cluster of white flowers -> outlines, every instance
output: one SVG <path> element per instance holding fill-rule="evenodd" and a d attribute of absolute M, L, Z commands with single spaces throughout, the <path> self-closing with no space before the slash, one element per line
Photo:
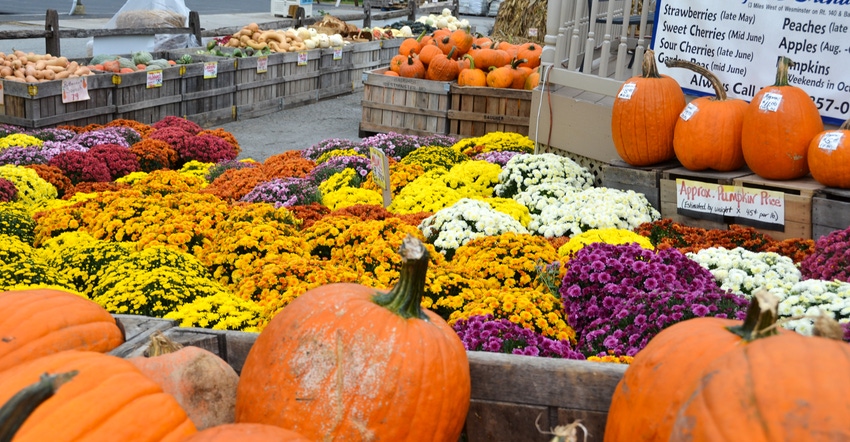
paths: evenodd
<path fill-rule="evenodd" d="M 795 331 L 804 335 L 811 335 L 815 321 L 811 318 L 819 315 L 821 311 L 842 324 L 850 322 L 850 283 L 838 281 L 810 280 L 804 280 L 795 284 L 785 293 L 785 297 L 779 302 L 778 313 L 780 318 L 799 318 L 804 316 L 808 318 L 794 319 L 782 323 L 784 328 Z"/>
<path fill-rule="evenodd" d="M 537 214 L 533 215 L 528 229 L 544 237 L 573 236 L 591 229 L 614 228 L 632 230 L 644 223 L 654 221 L 660 218 L 659 212 L 653 208 L 644 195 L 630 190 L 626 191 L 607 188 L 587 188 L 561 201 L 545 207 Z"/>
<path fill-rule="evenodd" d="M 525 190 L 513 196 L 514 200 L 528 208 L 531 214 L 540 214 L 544 208 L 565 202 L 573 198 L 576 193 L 581 190 L 566 183 L 556 182 L 550 182 L 531 186 Z"/>
<path fill-rule="evenodd" d="M 444 254 L 451 252 L 473 239 L 485 236 L 495 236 L 506 232 L 523 233 L 529 233 L 518 221 L 509 215 L 495 210 L 486 202 L 466 198 L 462 198 L 451 206 L 443 209 L 422 221 L 419 228 L 428 241 L 434 245 L 437 250 Z"/>
<path fill-rule="evenodd" d="M 766 290 L 782 297 L 791 287 L 802 279 L 801 272 L 790 258 L 773 252 L 754 252 L 739 247 L 730 250 L 722 247 L 712 247 L 693 253 L 687 253 L 688 257 L 710 271 L 721 288 L 748 297 L 760 290 Z"/>
<path fill-rule="evenodd" d="M 496 196 L 510 198 L 517 194 L 526 190 L 532 186 L 551 182 L 555 182 L 568 185 L 580 190 L 590 187 L 593 182 L 593 175 L 586 169 L 569 158 L 549 153 L 541 154 L 519 154 L 512 157 L 504 167 L 499 175 L 499 181 L 494 190 Z"/>

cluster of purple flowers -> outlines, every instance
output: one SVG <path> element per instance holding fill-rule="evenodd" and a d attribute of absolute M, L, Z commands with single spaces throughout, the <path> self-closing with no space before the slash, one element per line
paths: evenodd
<path fill-rule="evenodd" d="M 480 160 L 487 161 L 491 163 L 497 164 L 503 167 L 507 164 L 508 161 L 516 155 L 522 153 L 515 151 L 492 151 L 475 155 L 473 158 L 475 160 Z"/>
<path fill-rule="evenodd" d="M 813 253 L 801 261 L 800 268 L 802 275 L 805 279 L 817 279 L 830 281 L 835 280 L 850 282 L 850 228 L 843 230 L 837 230 L 821 237 L 815 242 L 815 249 Z"/>
<path fill-rule="evenodd" d="M 48 128 L 41 128 L 39 129 L 35 129 L 25 132 L 29 135 L 44 141 L 67 141 L 73 139 L 76 135 L 76 133 L 68 129 Z"/>
<path fill-rule="evenodd" d="M 41 148 L 41 152 L 45 157 L 48 162 L 57 155 L 61 153 L 71 151 L 84 152 L 88 151 L 88 147 L 82 145 L 71 140 L 64 141 L 45 141 Z"/>
<path fill-rule="evenodd" d="M 138 142 L 141 138 L 135 130 L 123 127 L 109 127 L 77 134 L 72 141 L 85 147 L 90 148 L 102 144 L 117 144 L 121 146 L 127 147 L 131 146 L 131 138 L 136 140 L 132 142 Z M 135 133 L 134 137 L 130 135 L 130 132 Z"/>
<path fill-rule="evenodd" d="M 497 319 L 490 315 L 472 316 L 467 319 L 459 320 L 452 326 L 467 350 L 546 357 L 570 359 L 586 359 L 582 354 L 572 349 L 569 341 L 561 341 L 550 339 L 503 318 Z"/>
<path fill-rule="evenodd" d="M 0 177 L 0 202 L 12 202 L 17 200 L 18 194 L 18 190 L 14 183 L 4 178 Z"/>
<path fill-rule="evenodd" d="M 362 139 L 361 144 L 367 149 L 370 147 L 374 147 L 383 151 L 386 156 L 398 160 L 404 157 L 411 152 L 427 144 L 422 144 L 421 138 L 417 136 L 405 135 L 392 132 L 388 133 L 382 133 L 367 137 Z"/>
<path fill-rule="evenodd" d="M 32 164 L 43 164 L 47 163 L 48 159 L 40 146 L 28 146 L 26 147 L 10 147 L 0 151 L 0 165 L 13 165 L 20 166 Z"/>
<path fill-rule="evenodd" d="M 310 160 L 315 161 L 325 153 L 336 150 L 347 150 L 352 149 L 361 154 L 368 154 L 368 147 L 364 153 L 360 142 L 338 138 L 331 138 L 319 142 L 302 151 L 302 157 Z"/>
<path fill-rule="evenodd" d="M 369 158 L 358 156 L 339 156 L 333 157 L 322 163 L 317 165 L 309 174 L 307 178 L 311 180 L 317 186 L 326 180 L 331 176 L 342 171 L 347 168 L 353 168 L 361 179 L 366 177 L 371 170 L 371 163 Z"/>
<path fill-rule="evenodd" d="M 651 338 L 669 325 L 692 318 L 708 316 L 743 319 L 748 302 L 745 298 L 720 290 L 711 273 L 676 249 L 654 251 L 641 248 L 638 244 L 618 245 L 594 243 L 584 247 L 572 257 L 560 290 L 566 316 L 578 339 L 577 349 L 586 355 L 604 356 L 610 352 L 618 356 L 633 356 L 647 344 Z"/>
<path fill-rule="evenodd" d="M 248 194 L 241 198 L 241 201 L 250 202 L 264 202 L 274 204 L 275 208 L 284 207 L 290 207 L 296 205 L 307 205 L 313 203 L 321 202 L 321 195 L 316 184 L 307 178 L 279 178 L 256 185 Z"/>

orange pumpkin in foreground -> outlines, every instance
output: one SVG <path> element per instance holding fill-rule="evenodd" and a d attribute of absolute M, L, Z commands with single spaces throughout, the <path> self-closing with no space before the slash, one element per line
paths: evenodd
<path fill-rule="evenodd" d="M 265 423 L 291 429 L 311 440 L 457 441 L 461 433 L 470 402 L 470 382 L 469 365 L 464 347 L 456 333 L 437 315 L 420 307 L 428 265 L 428 251 L 421 241 L 409 236 L 401 245 L 402 264 L 398 284 L 388 292 L 350 283 L 329 284 L 310 290 L 297 298 L 272 320 L 259 336 L 246 358 L 237 392 L 236 423 Z"/>
<path fill-rule="evenodd" d="M 271 425 L 243 423 L 245 424 L 228 424 L 212 427 L 197 433 L 180 442 L 310 442 L 310 440 L 295 432 Z"/>
<path fill-rule="evenodd" d="M 826 186 L 846 189 L 850 189 L 850 140 L 850 118 L 836 130 L 822 132 L 813 138 L 808 149 L 808 161 L 811 173 L 815 180 Z"/>
<path fill-rule="evenodd" d="M 675 157 L 673 142 L 674 129 L 680 113 L 685 107 L 684 93 L 676 80 L 668 76 L 659 74 L 652 50 L 647 50 L 644 55 L 642 76 L 630 78 L 622 85 L 614 99 L 612 114 L 612 133 L 613 143 L 620 157 L 628 164 L 634 166 L 647 166 L 671 160 Z"/>

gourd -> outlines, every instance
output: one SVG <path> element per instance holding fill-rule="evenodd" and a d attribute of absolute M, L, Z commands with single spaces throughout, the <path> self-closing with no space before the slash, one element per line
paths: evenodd
<path fill-rule="evenodd" d="M 440 49 L 434 44 L 424 44 L 421 48 L 419 52 L 419 58 L 422 63 L 428 66 L 434 58 L 438 55 L 444 55 Z"/>
<path fill-rule="evenodd" d="M 296 432 L 271 425 L 251 423 L 243 423 L 239 424 L 226 424 L 213 427 L 200 431 L 180 442 L 244 442 L 248 441 L 253 442 L 310 442 L 310 440 L 301 435 Z"/>
<path fill-rule="evenodd" d="M 170 340 L 160 332 L 152 334 L 145 356 L 135 357 L 127 359 L 149 378 L 153 380 L 167 393 L 173 396 L 199 430 L 234 422 L 236 387 L 240 377 L 229 364 L 210 351 L 194 346 L 184 347 Z"/>
<path fill-rule="evenodd" d="M 137 63 L 134 63 L 131 59 L 124 57 L 119 57 L 117 60 L 120 68 L 131 68 L 135 69 L 135 67 Z"/>
<path fill-rule="evenodd" d="M 523 63 L 519 64 L 520 67 L 525 67 L 534 68 L 540 66 L 540 58 L 542 54 L 542 48 L 538 43 L 529 42 L 520 45 L 517 54 L 517 58 L 525 60 Z"/>
<path fill-rule="evenodd" d="M 352 283 L 328 284 L 308 291 L 297 298 L 273 318 L 257 339 L 245 360 L 237 393 L 236 423 L 249 422 L 271 424 L 291 429 L 312 440 L 456 441 L 460 435 L 470 402 L 469 365 L 464 347 L 457 335 L 438 315 L 420 307 L 429 259 L 427 248 L 417 239 L 409 236 L 403 240 L 400 250 L 402 261 L 398 283 L 388 292 Z"/>
<path fill-rule="evenodd" d="M 686 169 L 697 171 L 712 169 L 718 171 L 734 171 L 744 166 L 744 159 L 741 144 L 741 135 L 744 113 L 747 107 L 747 101 L 736 99 L 728 99 L 724 88 L 717 77 L 707 69 L 695 63 L 684 60 L 670 58 L 665 61 L 666 67 L 684 67 L 704 77 L 711 83 L 715 93 L 715 97 L 699 97 L 689 103 L 676 122 L 674 130 L 673 145 L 676 157 Z"/>
<path fill-rule="evenodd" d="M 108 352 L 117 347 L 124 342 L 123 332 L 109 312 L 94 302 L 74 293 L 51 289 L 32 289 L 26 290 L 7 291 L 0 293 L 0 362 L 0 373 L 18 364 L 60 351 L 74 349 Z"/>
<path fill-rule="evenodd" d="M 526 90 L 532 90 L 536 88 L 539 84 L 540 80 L 540 73 L 537 67 L 527 76 L 523 89 Z"/>
<path fill-rule="evenodd" d="M 850 120 L 846 120 L 837 130 L 824 131 L 815 136 L 810 143 L 807 154 L 809 167 L 813 178 L 821 184 L 831 187 L 850 189 L 850 168 L 847 167 L 850 162 Z"/>
<path fill-rule="evenodd" d="M 140 51 L 132 53 L 132 62 L 137 65 L 142 64 L 147 65 L 154 59 L 151 53 L 147 51 Z"/>
<path fill-rule="evenodd" d="M 659 74 L 652 50 L 647 50 L 644 55 L 642 76 L 630 78 L 621 86 L 614 100 L 611 125 L 613 143 L 620 157 L 628 164 L 634 166 L 647 166 L 674 159 L 673 136 L 675 126 L 680 113 L 685 106 L 684 93 L 676 80 L 668 76 Z"/>
<path fill-rule="evenodd" d="M 742 130 L 742 147 L 746 165 L 755 173 L 764 178 L 774 180 L 788 180 L 803 177 L 809 173 L 809 169 L 807 157 L 809 145 L 813 137 L 824 130 L 824 126 L 816 106 L 804 89 L 788 84 L 788 69 L 793 65 L 793 61 L 787 57 L 780 57 L 774 85 L 763 88 L 754 96 L 744 115 Z"/>
<path fill-rule="evenodd" d="M 93 56 L 89 62 L 89 66 L 90 65 L 102 64 L 104 61 L 108 61 L 115 60 L 119 57 L 115 55 L 103 54 Z"/>
<path fill-rule="evenodd" d="M 140 372 L 127 360 L 95 352 L 70 350 L 48 355 L 19 364 L 3 372 L 0 378 L 0 403 L 5 403 L 20 390 L 36 382 L 45 373 L 63 373 L 77 371 L 76 375 L 33 411 L 16 432 L 14 442 L 59 442 L 83 440 L 122 441 L 178 441 L 198 431 L 173 397 L 163 392 L 159 386 Z"/>
<path fill-rule="evenodd" d="M 404 39 L 399 47 L 399 55 L 407 56 L 413 54 L 418 54 L 420 50 L 421 46 L 421 42 L 424 35 L 425 35 L 425 30 L 416 38 L 408 38 Z"/>

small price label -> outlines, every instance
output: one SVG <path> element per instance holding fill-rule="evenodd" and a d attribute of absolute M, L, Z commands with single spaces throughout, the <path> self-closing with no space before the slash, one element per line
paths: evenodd
<path fill-rule="evenodd" d="M 334 47 L 333 50 L 333 60 L 336 61 L 340 60 L 344 57 L 342 55 L 343 51 L 343 47 Z"/>
<path fill-rule="evenodd" d="M 699 110 L 697 106 L 689 102 L 685 109 L 681 112 L 680 117 L 682 120 L 687 121 Z"/>
<path fill-rule="evenodd" d="M 260 56 L 257 60 L 257 68 L 256 72 L 259 73 L 264 73 L 268 72 L 268 56 Z"/>
<path fill-rule="evenodd" d="M 629 100 L 632 96 L 636 88 L 636 83 L 630 82 L 624 84 L 622 88 L 618 94 L 618 98 L 626 100 Z"/>
<path fill-rule="evenodd" d="M 297 57 L 297 65 L 300 66 L 306 66 L 308 63 L 308 53 L 305 51 L 301 51 L 303 52 L 298 52 Z"/>
<path fill-rule="evenodd" d="M 388 159 L 382 150 L 370 146 L 370 162 L 374 182 L 383 190 L 389 190 L 390 188 L 389 170 Z"/>
<path fill-rule="evenodd" d="M 146 77 L 146 88 L 150 89 L 151 88 L 155 88 L 162 87 L 163 83 L 163 70 L 152 70 L 147 72 Z"/>
<path fill-rule="evenodd" d="M 818 148 L 827 151 L 833 151 L 837 149 L 843 138 L 843 133 L 840 131 L 829 131 L 822 135 L 820 140 L 818 144 Z"/>
<path fill-rule="evenodd" d="M 768 92 L 763 95 L 763 96 L 759 104 L 759 109 L 766 111 L 774 112 L 778 111 L 780 105 L 783 97 L 779 94 Z"/>
<path fill-rule="evenodd" d="M 528 36 L 531 37 L 537 37 L 538 35 L 538 29 L 536 28 L 529 28 L 528 31 Z"/>
<path fill-rule="evenodd" d="M 66 103 L 89 100 L 90 98 L 87 89 L 87 81 L 85 77 L 81 77 L 62 80 L 62 102 Z"/>
<path fill-rule="evenodd" d="M 0 81 L 0 106 L 4 106 L 5 105 L 4 100 L 4 88 L 3 81 Z"/>
<path fill-rule="evenodd" d="M 204 62 L 204 79 L 208 79 L 217 78 L 217 72 L 218 62 L 214 61 L 210 62 Z"/>

